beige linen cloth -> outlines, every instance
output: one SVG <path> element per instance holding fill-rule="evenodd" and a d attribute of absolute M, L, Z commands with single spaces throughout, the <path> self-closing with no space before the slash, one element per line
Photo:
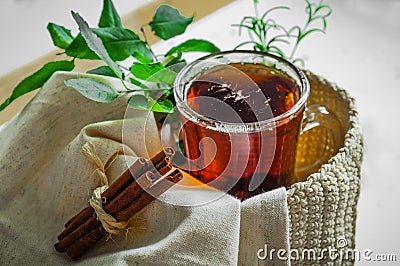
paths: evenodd
<path fill-rule="evenodd" d="M 152 155 L 161 149 L 157 128 L 153 118 L 146 125 L 144 113 L 138 110 L 133 118 L 122 120 L 126 109 L 126 99 L 118 99 L 115 103 L 103 104 L 88 100 L 63 84 L 64 80 L 88 75 L 59 72 L 50 79 L 32 101 L 15 117 L 0 129 L 0 265 L 60 265 L 67 264 L 100 265 L 287 265 L 287 261 L 258 260 L 257 253 L 267 245 L 271 248 L 289 250 L 287 197 L 285 189 L 278 189 L 252 198 L 242 203 L 229 195 L 222 195 L 219 199 L 205 205 L 190 207 L 171 205 L 162 200 L 156 200 L 136 215 L 143 223 L 137 230 L 126 238 L 123 233 L 107 241 L 105 237 L 77 262 L 73 262 L 64 254 L 57 253 L 53 247 L 65 222 L 84 207 L 88 206 L 88 201 L 94 188 L 100 185 L 95 172 L 96 167 L 82 155 L 81 148 L 87 142 L 93 143 L 101 160 L 108 167 L 107 174 L 112 181 L 139 156 Z M 183 199 L 188 202 L 195 198 L 208 197 L 213 193 L 221 193 L 214 190 L 172 190 L 162 195 L 161 199 Z M 121 87 L 120 81 L 114 79 L 97 77 L 117 88 Z M 125 136 L 122 143 L 122 126 L 128 127 L 129 136 Z"/>

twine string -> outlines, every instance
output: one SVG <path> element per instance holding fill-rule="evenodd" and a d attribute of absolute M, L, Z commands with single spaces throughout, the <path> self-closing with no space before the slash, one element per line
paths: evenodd
<path fill-rule="evenodd" d="M 97 167 L 96 172 L 99 177 L 101 185 L 94 189 L 92 196 L 89 200 L 89 204 L 94 210 L 96 214 L 97 218 L 101 223 L 103 228 L 111 235 L 115 235 L 120 233 L 124 228 L 126 231 L 126 236 L 128 236 L 128 232 L 132 232 L 139 231 L 144 228 L 143 223 L 144 225 L 143 219 L 132 217 L 126 222 L 119 222 L 111 215 L 106 212 L 103 207 L 103 199 L 101 195 L 109 186 L 109 182 L 106 173 L 105 165 L 104 164 L 97 154 L 96 148 L 92 142 L 88 142 L 83 145 L 82 150 L 83 155 L 93 164 Z M 171 163 L 167 157 L 168 164 L 171 168 L 170 170 L 158 179 L 154 181 L 153 185 L 154 185 L 171 174 L 177 169 Z"/>
<path fill-rule="evenodd" d="M 96 214 L 97 218 L 101 223 L 104 229 L 110 234 L 119 234 L 122 229 L 126 228 L 128 222 L 119 222 L 111 215 L 106 212 L 103 207 L 103 199 L 101 195 L 109 186 L 109 182 L 105 172 L 105 166 L 102 161 L 97 154 L 96 148 L 93 143 L 87 142 L 82 146 L 82 151 L 85 157 L 97 167 L 96 170 L 100 180 L 101 186 L 94 189 L 92 196 L 89 200 L 89 204 L 94 210 Z"/>
<path fill-rule="evenodd" d="M 101 195 L 109 186 L 108 179 L 105 171 L 105 166 L 97 154 L 96 147 L 90 142 L 86 142 L 82 148 L 82 152 L 85 157 L 92 163 L 97 167 L 96 172 L 99 177 L 100 181 L 100 186 L 94 189 L 92 196 L 89 200 L 89 204 L 94 210 L 98 219 L 105 230 L 111 235 L 115 235 L 120 233 L 123 229 L 127 227 L 129 221 L 127 222 L 119 222 L 111 215 L 106 212 L 103 207 L 103 199 Z M 130 223 L 130 227 L 133 227 L 132 223 Z"/>

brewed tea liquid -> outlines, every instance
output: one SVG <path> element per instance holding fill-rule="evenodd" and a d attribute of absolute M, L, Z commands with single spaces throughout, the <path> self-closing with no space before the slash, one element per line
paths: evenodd
<path fill-rule="evenodd" d="M 190 173 L 200 180 L 226 191 L 242 200 L 269 190 L 282 186 L 287 186 L 294 172 L 296 144 L 302 115 L 302 111 L 292 118 L 270 129 L 248 133 L 238 133 L 230 131 L 210 129 L 203 125 L 187 121 L 183 128 L 185 147 L 188 158 L 192 160 L 198 159 L 193 166 L 200 170 L 194 170 Z M 248 63 L 233 64 L 216 66 L 206 71 L 192 82 L 187 92 L 187 103 L 196 112 L 201 115 L 218 121 L 239 124 L 245 127 L 250 123 L 266 120 L 280 115 L 292 108 L 299 98 L 299 89 L 297 85 L 291 78 L 264 65 Z"/>

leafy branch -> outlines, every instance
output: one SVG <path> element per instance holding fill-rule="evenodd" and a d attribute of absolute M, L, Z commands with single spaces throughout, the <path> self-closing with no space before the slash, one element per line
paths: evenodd
<path fill-rule="evenodd" d="M 80 59 L 95 60 L 101 60 L 106 64 L 86 72 L 88 73 L 118 78 L 122 83 L 125 90 L 117 91 L 109 85 L 92 78 L 83 78 L 67 80 L 65 84 L 90 99 L 99 102 L 110 102 L 123 95 L 128 95 L 128 107 L 144 110 L 167 113 L 173 111 L 174 103 L 172 85 L 180 68 L 186 64 L 184 54 L 190 52 L 201 52 L 212 53 L 220 51 L 214 44 L 206 40 L 198 39 L 190 39 L 169 49 L 163 56 L 163 61 L 159 62 L 158 58 L 150 46 L 144 29 L 149 26 L 154 35 L 164 40 L 168 40 L 185 32 L 187 27 L 193 22 L 193 16 L 188 17 L 181 14 L 179 10 L 169 5 L 162 4 L 157 8 L 151 21 L 141 27 L 139 34 L 123 26 L 120 16 L 111 0 L 103 0 L 103 7 L 97 28 L 92 28 L 79 14 L 72 11 L 72 15 L 78 26 L 80 32 L 74 37 L 69 28 L 52 23 L 48 23 L 47 28 L 55 46 L 63 50 L 62 54 L 69 56 L 71 60 L 61 60 L 47 63 L 41 68 L 20 82 L 14 89 L 12 93 L 0 106 L 0 112 L 18 97 L 42 87 L 49 78 L 57 71 L 72 71 L 75 66 L 75 61 Z M 273 53 L 294 62 L 304 62 L 299 58 L 295 58 L 295 54 L 299 46 L 308 35 L 318 32 L 325 32 L 328 18 L 333 10 L 321 0 L 318 4 L 305 0 L 307 19 L 302 27 L 297 25 L 287 28 L 280 24 L 270 17 L 272 13 L 281 11 L 286 13 L 290 7 L 282 6 L 272 7 L 260 16 L 258 8 L 258 0 L 253 0 L 255 16 L 245 16 L 238 24 L 232 25 L 239 28 L 239 35 L 246 30 L 250 40 L 242 41 L 235 49 L 246 46 L 251 45 L 254 50 Z M 123 65 L 129 59 L 133 59 L 133 63 L 129 66 Z M 291 51 L 287 52 L 290 47 Z"/>
<path fill-rule="evenodd" d="M 193 20 L 193 16 L 189 17 L 182 15 L 179 10 L 169 5 L 159 5 L 151 21 L 142 27 L 140 33 L 142 37 L 130 29 L 124 28 L 120 16 L 111 0 L 103 0 L 103 7 L 97 28 L 91 28 L 81 15 L 72 11 L 72 15 L 79 28 L 79 33 L 75 36 L 71 35 L 71 30 L 54 23 L 48 23 L 47 27 L 54 45 L 63 50 L 62 54 L 72 57 L 70 61 L 66 60 L 50 62 L 18 84 L 8 99 L 0 105 L 0 111 L 7 107 L 15 99 L 31 91 L 38 89 L 57 71 L 73 71 L 76 59 L 102 60 L 105 65 L 90 70 L 86 73 L 119 78 L 125 89 L 124 91 L 117 91 L 109 85 L 92 78 L 83 78 L 67 80 L 65 84 L 90 99 L 99 102 L 110 102 L 123 95 L 129 95 L 128 106 L 133 108 L 150 110 L 158 112 L 171 112 L 174 106 L 171 87 L 177 74 L 170 66 L 177 63 L 186 64 L 182 54 L 189 52 L 203 52 L 210 53 L 220 51 L 217 47 L 209 41 L 194 39 L 188 40 L 170 49 L 165 56 L 164 62 L 158 62 L 155 54 L 149 44 L 144 30 L 144 26 L 149 26 L 152 32 L 162 39 L 167 40 L 185 32 L 186 28 Z M 124 67 L 124 60 L 133 58 L 134 63 L 128 67 Z"/>

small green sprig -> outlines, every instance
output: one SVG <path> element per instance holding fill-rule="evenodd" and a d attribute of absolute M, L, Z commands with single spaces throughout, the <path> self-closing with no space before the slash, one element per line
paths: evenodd
<path fill-rule="evenodd" d="M 327 18 L 332 14 L 332 8 L 321 0 L 317 3 L 314 3 L 309 0 L 305 0 L 307 19 L 303 26 L 295 25 L 289 28 L 287 28 L 280 24 L 270 17 L 271 13 L 281 10 L 289 10 L 290 8 L 286 6 L 278 6 L 270 8 L 260 16 L 258 8 L 258 0 L 253 0 L 254 6 L 255 16 L 245 16 L 239 24 L 233 24 L 232 26 L 239 28 L 239 35 L 241 35 L 243 29 L 247 30 L 250 40 L 241 43 L 234 48 L 236 49 L 248 45 L 252 45 L 252 48 L 257 51 L 267 52 L 276 54 L 295 63 L 299 62 L 304 67 L 304 61 L 300 58 L 296 58 L 295 54 L 300 44 L 304 39 L 306 37 L 312 33 L 318 32 L 325 33 L 327 25 Z"/>

